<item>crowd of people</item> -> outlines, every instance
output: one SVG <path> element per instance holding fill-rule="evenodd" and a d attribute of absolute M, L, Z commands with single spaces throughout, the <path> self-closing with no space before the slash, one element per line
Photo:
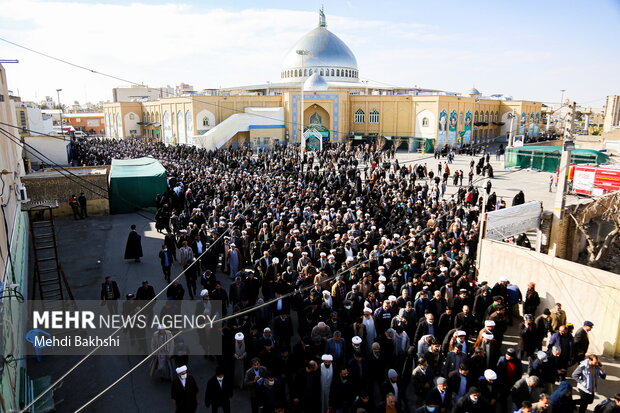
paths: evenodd
<path fill-rule="evenodd" d="M 216 373 L 206 386 L 204 404 L 214 410 L 230 411 L 230 399 L 239 392 L 248 392 L 252 412 L 458 412 L 571 412 L 579 402 L 581 413 L 593 400 L 599 379 L 605 379 L 605 371 L 597 356 L 588 353 L 588 332 L 594 325 L 586 319 L 575 333 L 559 303 L 552 309 L 541 308 L 534 282 L 524 292 L 504 278 L 493 285 L 478 279 L 475 264 L 478 245 L 480 211 L 505 207 L 505 202 L 494 197 L 490 183 L 480 189 L 488 193 L 486 206 L 475 183 L 493 175 L 488 153 L 471 162 L 467 185 L 463 185 L 464 171 L 450 171 L 451 160 L 439 166 L 436 173 L 423 162 L 405 164 L 372 146 L 333 147 L 318 153 L 303 153 L 291 146 L 256 152 L 246 148 L 212 151 L 131 140 L 77 140 L 73 149 L 74 159 L 81 165 L 108 165 L 112 158 L 130 158 L 149 155 L 161 160 L 168 172 L 168 190 L 157 198 L 156 229 L 166 235 L 159 256 L 165 280 L 170 281 L 173 264 L 184 270 L 185 289 L 177 279 L 167 289 L 168 300 L 196 299 L 205 305 L 211 300 L 221 300 L 223 315 L 240 313 L 221 326 L 222 354 L 215 357 Z M 168 350 L 175 412 L 194 412 L 199 404 L 199 389 L 186 356 L 176 354 L 174 344 Z M 125 258 L 139 260 L 142 256 L 139 238 L 131 234 Z M 509 326 L 518 323 L 519 346 L 505 346 L 504 339 Z M 571 383 L 565 378 L 573 365 L 580 399 L 573 400 Z M 152 336 L 154 340 L 172 337 L 164 326 Z M 455 185 L 455 196 L 445 197 L 446 185 Z M 620 394 L 607 407 L 619 409 Z M 517 203 L 525 199 L 521 191 Z"/>

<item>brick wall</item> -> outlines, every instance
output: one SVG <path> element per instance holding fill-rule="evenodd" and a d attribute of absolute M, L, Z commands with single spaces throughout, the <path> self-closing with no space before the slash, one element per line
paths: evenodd
<path fill-rule="evenodd" d="M 63 216 L 72 215 L 72 211 L 68 204 L 68 200 L 72 194 L 79 196 L 80 192 L 84 192 L 87 199 L 88 211 L 93 214 L 109 214 L 108 189 L 108 181 L 109 167 L 101 167 L 95 169 L 105 169 L 107 173 L 103 174 L 83 173 L 87 170 L 91 170 L 94 168 L 67 168 L 77 174 L 80 178 L 63 176 L 56 172 L 49 172 L 33 173 L 23 177 L 22 181 L 26 187 L 29 199 L 33 201 L 58 200 L 59 204 L 58 210 L 54 211 L 54 215 Z M 68 175 L 64 171 L 63 175 Z"/>

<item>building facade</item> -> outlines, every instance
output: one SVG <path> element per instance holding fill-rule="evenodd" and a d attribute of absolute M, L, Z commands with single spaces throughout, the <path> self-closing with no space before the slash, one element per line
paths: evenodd
<path fill-rule="evenodd" d="M 70 125 L 77 131 L 82 131 L 91 135 L 105 135 L 104 113 L 81 113 L 62 113 L 63 125 Z"/>
<path fill-rule="evenodd" d="M 13 363 L 0 362 L 0 391 L 1 397 L 0 411 L 19 411 L 20 392 L 25 373 L 24 347 L 25 343 L 23 327 L 26 321 L 21 318 L 26 311 L 10 311 L 9 301 L 16 300 L 16 291 L 27 296 L 28 226 L 26 214 L 21 211 L 20 190 L 22 186 L 20 177 L 24 174 L 24 156 L 18 130 L 14 128 L 2 127 L 3 132 L 0 137 L 0 178 L 1 182 L 0 207 L 3 222 L 0 226 L 0 298 L 0 350 L 3 359 L 11 355 L 17 360 Z M 5 69 L 0 64 L 0 121 L 6 124 L 17 125 L 15 102 L 9 99 Z"/>
<path fill-rule="evenodd" d="M 606 102 L 604 118 L 603 127 L 603 132 L 605 133 L 620 129 L 620 95 L 607 96 Z"/>
<path fill-rule="evenodd" d="M 423 145 L 436 147 L 486 143 L 498 137 L 507 136 L 512 127 L 513 135 L 538 136 L 541 117 L 541 103 L 482 96 L 475 88 L 466 95 L 414 87 L 394 87 L 371 81 L 362 81 L 355 56 L 345 43 L 327 29 L 325 16 L 321 10 L 318 26 L 300 39 L 286 54 L 278 82 L 221 89 L 213 96 L 199 95 L 162 98 L 144 102 L 118 102 L 104 105 L 106 136 L 112 138 L 136 136 L 159 140 L 168 143 L 194 144 L 208 148 L 216 148 L 226 144 L 263 146 L 274 140 L 280 143 L 300 144 L 308 135 L 319 136 L 326 142 L 342 143 L 356 136 L 376 136 L 399 137 L 408 142 L 411 151 Z M 275 107 L 283 111 L 283 119 L 265 114 Z"/>

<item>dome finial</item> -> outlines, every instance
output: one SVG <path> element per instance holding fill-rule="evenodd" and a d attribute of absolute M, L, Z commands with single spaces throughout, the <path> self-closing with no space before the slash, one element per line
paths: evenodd
<path fill-rule="evenodd" d="M 326 27 L 326 19 L 324 11 L 323 6 L 322 6 L 319 12 L 319 27 Z"/>

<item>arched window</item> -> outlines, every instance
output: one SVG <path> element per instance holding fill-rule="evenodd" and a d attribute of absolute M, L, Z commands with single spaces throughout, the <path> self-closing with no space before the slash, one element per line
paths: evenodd
<path fill-rule="evenodd" d="M 429 119 L 426 117 L 425 116 L 422 120 L 422 126 L 425 127 L 429 126 Z"/>
<path fill-rule="evenodd" d="M 334 69 L 331 69 L 331 76 L 335 76 L 335 72 Z"/>
<path fill-rule="evenodd" d="M 323 76 L 324 74 L 324 72 L 322 68 L 320 71 L 320 75 Z"/>
<path fill-rule="evenodd" d="M 205 116 L 202 121 L 203 126 L 210 126 L 209 119 L 209 118 Z"/>
<path fill-rule="evenodd" d="M 303 74 L 304 78 L 306 76 L 308 76 L 308 70 L 306 69 L 304 69 Z"/>
<path fill-rule="evenodd" d="M 365 114 L 363 110 L 361 109 L 359 109 L 355 112 L 354 117 L 354 123 L 365 123 Z"/>
<path fill-rule="evenodd" d="M 340 74 L 340 69 L 337 69 L 336 72 L 336 76 L 338 76 L 339 78 Z"/>
<path fill-rule="evenodd" d="M 488 110 L 486 113 L 485 111 L 484 122 L 488 122 L 489 114 Z"/>
<path fill-rule="evenodd" d="M 500 118 L 499 120 L 499 113 L 497 110 L 495 113 L 495 121 L 498 122 L 499 122 Z"/>
<path fill-rule="evenodd" d="M 369 123 L 371 123 L 375 124 L 379 123 L 379 111 L 375 109 L 374 109 L 370 111 L 369 118 Z"/>
<path fill-rule="evenodd" d="M 474 122 L 478 122 L 479 120 L 479 115 L 477 110 L 474 115 Z"/>

